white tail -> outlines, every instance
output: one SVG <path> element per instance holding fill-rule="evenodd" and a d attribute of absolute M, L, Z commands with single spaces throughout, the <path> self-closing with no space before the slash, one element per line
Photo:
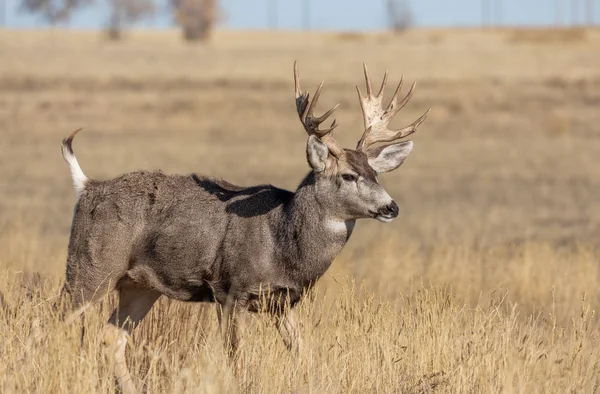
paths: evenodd
<path fill-rule="evenodd" d="M 72 147 L 72 140 L 81 129 L 77 129 L 67 138 L 62 141 L 61 149 L 63 157 L 68 164 L 70 168 L 71 173 L 74 187 L 76 192 L 78 199 L 82 193 L 85 190 L 85 186 L 88 179 L 81 169 L 75 156 Z"/>

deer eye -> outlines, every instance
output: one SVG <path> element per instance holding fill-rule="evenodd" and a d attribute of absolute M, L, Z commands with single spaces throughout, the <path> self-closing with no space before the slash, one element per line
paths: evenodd
<path fill-rule="evenodd" d="M 343 174 L 342 177 L 344 181 L 351 182 L 356 182 L 357 178 L 357 176 L 353 174 Z"/>

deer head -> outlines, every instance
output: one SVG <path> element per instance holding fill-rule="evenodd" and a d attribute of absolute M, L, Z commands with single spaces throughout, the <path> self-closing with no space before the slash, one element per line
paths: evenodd
<path fill-rule="evenodd" d="M 405 98 L 398 102 L 398 96 L 402 86 L 400 82 L 388 106 L 383 109 L 383 96 L 388 74 L 386 70 L 380 90 L 376 95 L 373 95 L 370 78 L 365 64 L 364 69 L 366 84 L 366 97 L 357 89 L 364 120 L 364 132 L 355 150 L 342 148 L 332 136 L 332 131 L 338 126 L 334 119 L 329 128 L 323 129 L 318 128 L 337 109 L 339 103 L 319 117 L 315 116 L 313 112 L 321 93 L 324 82 L 320 83 L 311 102 L 308 92 L 301 91 L 297 64 L 294 62 L 295 95 L 298 114 L 303 125 L 309 136 L 307 144 L 307 160 L 314 174 L 314 180 L 320 204 L 326 206 L 336 219 L 347 220 L 362 218 L 374 218 L 383 222 L 389 222 L 398 216 L 399 207 L 379 183 L 377 175 L 395 170 L 402 164 L 412 149 L 413 145 L 412 141 L 398 141 L 415 132 L 420 124 L 426 119 L 429 109 L 419 118 L 409 126 L 395 131 L 389 129 L 389 123 L 408 102 L 412 96 L 415 84 L 411 88 Z"/>

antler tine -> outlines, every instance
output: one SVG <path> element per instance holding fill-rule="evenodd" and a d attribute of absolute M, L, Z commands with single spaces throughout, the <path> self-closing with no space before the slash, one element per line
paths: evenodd
<path fill-rule="evenodd" d="M 367 97 L 379 98 L 382 99 L 383 97 L 382 95 L 385 89 L 385 88 L 387 81 L 388 74 L 388 70 L 386 69 L 382 82 L 379 92 L 374 96 L 373 97 L 372 90 L 372 84 L 366 63 L 363 63 L 363 68 L 364 72 L 367 91 Z M 360 91 L 359 89 L 359 94 L 361 94 Z"/>
<path fill-rule="evenodd" d="M 398 96 L 402 89 L 403 83 L 403 76 L 402 74 L 399 82 L 393 95 L 389 105 L 388 104 L 388 109 L 394 105 L 394 103 L 397 103 L 397 100 Z M 412 87 L 411 90 L 409 92 L 410 95 L 412 91 Z M 413 86 L 414 88 L 414 83 Z"/>
<path fill-rule="evenodd" d="M 385 89 L 387 81 L 388 75 L 388 71 L 386 68 L 384 75 L 382 83 L 379 91 L 376 97 L 379 97 L 383 98 L 383 93 Z M 402 79 L 400 83 L 401 85 L 402 81 Z"/>
<path fill-rule="evenodd" d="M 395 102 L 396 108 L 393 109 L 394 113 L 393 111 L 394 116 L 409 102 L 412 97 L 414 89 L 417 84 L 416 80 L 411 86 L 408 93 L 407 94 L 398 105 L 397 100 Z"/>
<path fill-rule="evenodd" d="M 416 83 L 413 83 L 409 91 L 403 99 L 399 102 L 398 97 L 402 89 L 403 77 L 401 79 L 388 106 L 384 109 L 382 105 L 383 95 L 388 76 L 388 72 L 386 69 L 381 87 L 377 95 L 373 95 L 369 75 L 366 65 L 363 65 L 367 87 L 367 95 L 363 97 L 359 87 L 357 86 L 359 100 L 363 114 L 365 130 L 356 148 L 366 153 L 372 145 L 381 142 L 391 142 L 405 137 L 415 132 L 420 124 L 426 119 L 429 109 L 420 117 L 409 126 L 399 130 L 391 130 L 387 127 L 391 121 L 404 106 L 409 102 L 412 97 Z"/>
<path fill-rule="evenodd" d="M 294 61 L 294 74 L 295 92 L 295 96 L 297 100 L 302 94 L 300 87 L 299 74 L 298 75 L 297 61 Z"/>
<path fill-rule="evenodd" d="M 294 65 L 294 74 L 295 92 L 297 111 L 300 119 L 306 131 L 310 135 L 314 135 L 318 137 L 328 146 L 329 150 L 334 156 L 339 157 L 343 154 L 343 149 L 337 143 L 330 134 L 337 126 L 335 118 L 329 128 L 325 129 L 319 129 L 319 125 L 325 121 L 339 107 L 339 103 L 327 111 L 322 115 L 318 117 L 314 115 L 313 111 L 318 101 L 324 84 L 324 80 L 320 83 L 316 91 L 312 100 L 309 100 L 310 96 L 308 92 L 303 92 L 300 87 L 300 81 L 297 63 L 295 60 Z"/>
<path fill-rule="evenodd" d="M 337 103 L 336 105 L 327 111 L 322 115 L 319 117 L 315 119 L 315 122 L 321 123 L 327 119 L 340 105 L 340 103 Z M 336 122 L 335 118 L 334 120 L 334 124 Z"/>
<path fill-rule="evenodd" d="M 308 114 L 313 114 L 313 110 L 317 103 L 320 96 L 321 90 L 324 84 L 324 81 L 321 81 L 315 93 L 311 102 L 309 103 L 308 108 Z"/>
<path fill-rule="evenodd" d="M 428 108 L 422 116 L 420 117 L 410 125 L 399 130 L 395 131 L 390 135 L 381 135 L 379 139 L 375 142 L 391 142 L 400 139 L 404 138 L 416 132 L 418 127 L 424 122 L 428 114 L 432 108 Z"/>
<path fill-rule="evenodd" d="M 372 89 L 371 82 L 366 63 L 363 63 L 363 67 L 366 84 L 367 93 L 367 97 L 372 96 Z"/>

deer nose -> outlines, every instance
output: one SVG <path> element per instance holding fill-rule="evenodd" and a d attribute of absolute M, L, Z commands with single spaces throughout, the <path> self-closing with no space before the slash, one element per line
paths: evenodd
<path fill-rule="evenodd" d="M 394 218 L 398 216 L 399 210 L 399 208 L 397 204 L 393 201 L 391 203 L 384 207 L 383 207 L 379 210 L 379 214 L 385 216 L 390 216 Z"/>

